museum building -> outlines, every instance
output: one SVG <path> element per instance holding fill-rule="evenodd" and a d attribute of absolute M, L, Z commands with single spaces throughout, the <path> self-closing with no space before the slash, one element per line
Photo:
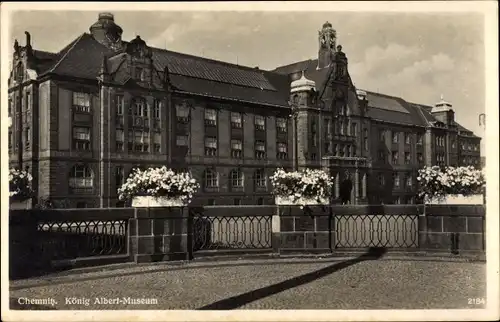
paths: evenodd
<path fill-rule="evenodd" d="M 12 71 L 10 75 L 8 112 L 12 122 L 9 132 L 9 165 L 29 171 L 34 176 L 35 203 L 48 200 L 57 208 L 113 207 L 124 206 L 117 198 L 117 190 L 134 168 L 166 166 L 178 170 L 189 170 L 202 185 L 192 204 L 200 205 L 226 204 L 231 205 L 274 204 L 269 178 L 276 169 L 319 168 L 327 170 L 335 178 L 334 203 L 339 195 L 339 186 L 347 172 L 353 183 L 351 202 L 355 204 L 377 203 L 394 204 L 415 202 L 417 170 L 425 165 L 472 165 L 480 168 L 480 138 L 456 122 L 452 104 L 442 99 L 434 107 L 408 102 L 401 98 L 355 88 L 349 74 L 347 55 L 337 41 L 336 32 L 327 21 L 318 33 L 318 57 L 267 71 L 151 47 L 138 36 L 130 41 L 122 41 L 122 28 L 115 23 L 113 14 L 101 12 L 88 33 L 83 33 L 56 54 L 32 48 L 30 33 L 26 32 L 25 46 L 14 43 Z"/>

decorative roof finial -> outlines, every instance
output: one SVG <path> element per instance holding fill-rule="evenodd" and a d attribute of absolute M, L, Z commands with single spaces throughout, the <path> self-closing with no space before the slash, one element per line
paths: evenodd
<path fill-rule="evenodd" d="M 442 102 L 443 100 L 444 102 L 444 96 L 442 93 L 440 98 Z"/>

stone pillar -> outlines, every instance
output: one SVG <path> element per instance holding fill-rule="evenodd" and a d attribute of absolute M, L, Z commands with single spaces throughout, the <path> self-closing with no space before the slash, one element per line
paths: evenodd
<path fill-rule="evenodd" d="M 164 208 L 134 208 L 134 218 L 129 221 L 129 253 L 135 263 L 175 260 L 182 260 L 191 259 L 192 247 L 192 238 L 190 228 L 192 224 L 187 207 L 168 207 Z"/>
<path fill-rule="evenodd" d="M 333 224 L 333 220 L 328 206 L 312 206 L 307 209 L 302 209 L 298 206 L 277 206 L 276 216 L 273 215 L 273 236 L 280 236 L 278 237 L 273 237 L 273 249 L 276 253 L 283 254 L 292 254 L 296 253 L 309 254 L 326 254 L 331 253 L 334 246 L 334 240 L 331 236 L 331 228 Z M 275 223 L 275 216 L 280 231 L 276 233 Z"/>

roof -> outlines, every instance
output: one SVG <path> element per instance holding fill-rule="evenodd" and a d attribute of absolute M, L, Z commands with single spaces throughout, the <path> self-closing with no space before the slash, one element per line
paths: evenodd
<path fill-rule="evenodd" d="M 287 77 L 279 74 L 274 74 L 254 68 L 247 67 L 160 49 L 153 48 L 153 63 L 158 75 L 154 77 L 158 80 L 162 77 L 164 69 L 168 67 L 172 87 L 177 90 L 194 94 L 242 101 L 250 103 L 257 103 L 267 105 L 288 106 L 289 86 Z M 52 73 L 59 75 L 65 75 L 88 79 L 96 79 L 100 71 L 103 55 L 112 56 L 116 53 L 97 42 L 90 34 L 84 33 L 72 42 L 57 54 L 46 53 L 47 56 L 57 57 L 56 61 L 44 70 L 44 74 Z M 131 80 L 124 68 L 123 62 L 126 58 L 119 55 L 108 60 L 108 71 L 114 75 L 114 79 L 122 85 Z M 129 43 L 124 41 L 125 46 Z M 159 85 L 155 83 L 155 88 Z"/>
<path fill-rule="evenodd" d="M 201 95 L 216 98 L 283 107 L 288 105 L 290 91 L 291 75 L 304 71 L 305 77 L 315 82 L 318 91 L 324 92 L 332 68 L 317 69 L 318 59 L 310 59 L 279 67 L 270 71 L 263 70 L 156 48 L 152 48 L 153 56 L 153 64 L 156 70 L 153 74 L 153 87 L 162 89 L 165 67 L 168 67 L 170 82 L 174 90 L 195 95 Z M 107 61 L 107 68 L 114 81 L 123 85 L 132 84 L 138 86 L 131 78 L 128 71 L 125 54 L 115 52 L 100 44 L 89 33 L 83 33 L 57 53 L 34 50 L 39 75 L 51 73 L 95 80 L 98 76 L 101 68 L 103 56 L 110 57 Z M 377 120 L 394 123 L 422 126 L 427 126 L 436 121 L 431 112 L 432 107 L 408 102 L 402 98 L 366 91 L 369 107 L 367 116 Z M 351 82 L 348 105 L 353 109 L 358 107 L 355 89 Z M 460 132 L 471 132 L 457 123 Z M 124 41 L 122 45 L 127 46 L 128 42 Z"/>

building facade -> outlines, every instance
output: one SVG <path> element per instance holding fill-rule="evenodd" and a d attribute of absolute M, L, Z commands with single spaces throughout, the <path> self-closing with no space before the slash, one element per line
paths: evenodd
<path fill-rule="evenodd" d="M 32 49 L 30 33 L 26 32 L 26 46 L 14 43 L 12 72 L 9 81 L 9 112 L 12 122 L 9 132 L 10 166 L 28 170 L 33 176 L 37 203 L 47 199 L 56 207 L 121 207 L 116 191 L 133 169 L 164 165 L 179 170 L 189 170 L 202 184 L 193 204 L 273 204 L 269 178 L 276 168 L 323 168 L 335 178 L 334 201 L 339 195 L 339 186 L 347 172 L 353 183 L 351 202 L 356 203 L 415 203 L 416 173 L 423 165 L 472 165 L 480 167 L 480 139 L 455 121 L 452 105 L 443 99 L 433 107 L 408 102 L 400 98 L 356 89 L 349 74 L 347 56 L 337 43 L 336 32 L 327 21 L 318 34 L 318 57 L 266 71 L 150 47 L 138 36 L 129 42 L 122 40 L 122 29 L 115 23 L 113 14 L 102 13 L 90 28 L 90 33 L 84 33 L 56 54 Z"/>

